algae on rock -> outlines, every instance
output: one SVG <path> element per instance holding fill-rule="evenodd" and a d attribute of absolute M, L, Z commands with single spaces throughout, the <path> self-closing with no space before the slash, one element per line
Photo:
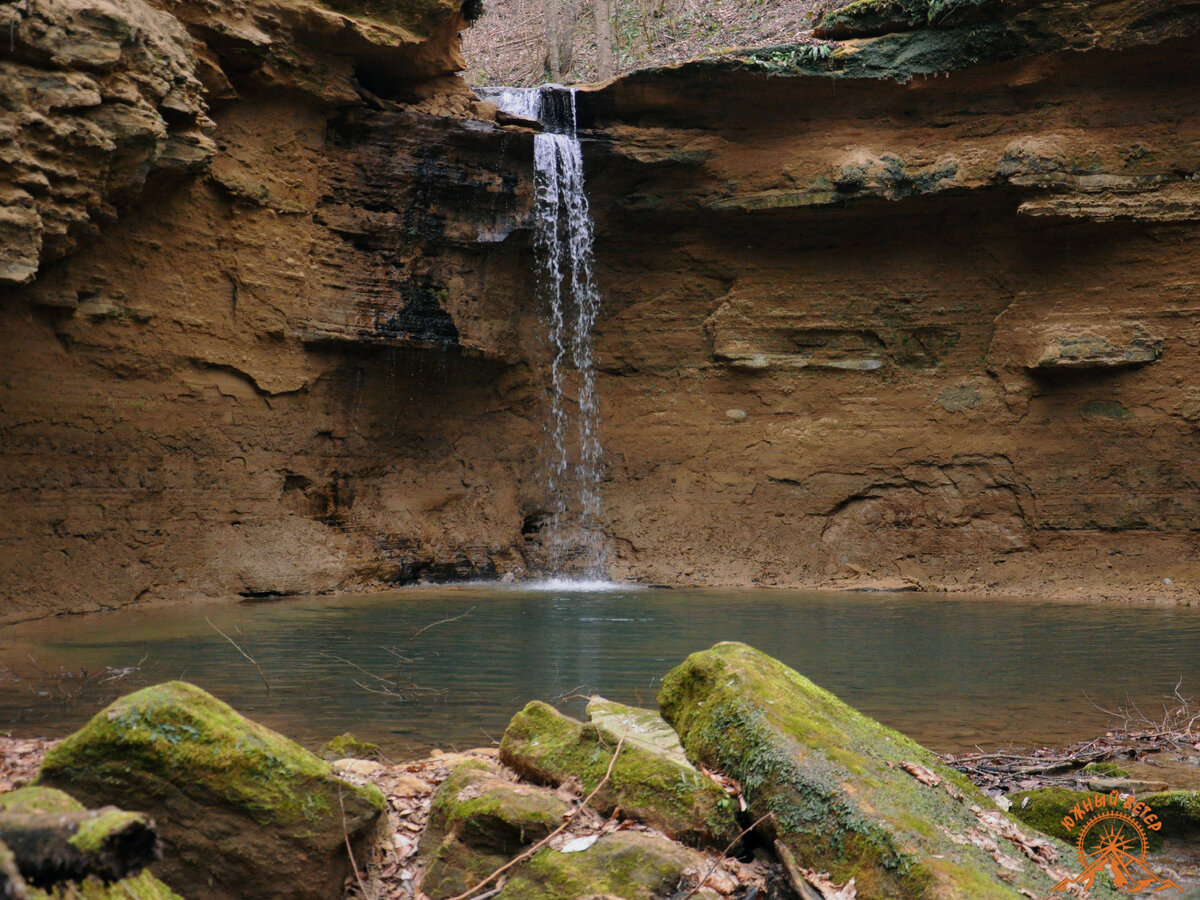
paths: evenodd
<path fill-rule="evenodd" d="M 724 846 L 738 834 L 733 801 L 721 788 L 668 748 L 657 746 L 649 737 L 655 729 L 640 728 L 633 719 L 658 718 L 653 712 L 605 702 L 591 707 L 598 721 L 584 723 L 571 719 L 546 704 L 534 700 L 512 719 L 500 744 L 501 760 L 527 779 L 557 786 L 573 776 L 580 779 L 587 794 L 602 783 L 623 734 L 626 738 L 608 780 L 593 799 L 591 804 L 604 815 L 619 807 L 627 815 L 684 842 Z M 617 724 L 621 719 L 632 723 L 626 726 Z"/>
<path fill-rule="evenodd" d="M 1066 845 L 1027 835 L 962 776 L 912 740 L 868 718 L 776 660 L 744 644 L 724 643 L 693 655 L 666 676 L 658 699 L 665 718 L 677 729 L 690 758 L 739 779 L 752 817 L 772 814 L 762 831 L 801 866 L 829 873 L 838 884 L 855 879 L 858 897 L 867 900 L 945 897 L 1018 898 L 1022 889 L 1046 893 L 1069 872 L 1074 856 Z M 1097 884 L 1095 896 L 1114 896 Z"/>
<path fill-rule="evenodd" d="M 219 898 L 256 894 L 317 900 L 338 891 L 350 868 L 344 842 L 361 844 L 384 810 L 384 796 L 374 787 L 361 787 L 336 779 L 331 766 L 288 739 L 249 720 L 199 688 L 178 681 L 145 689 L 117 700 L 47 754 L 37 783 L 67 788 L 88 804 L 116 803 L 154 815 L 167 852 L 159 871 L 166 882 L 181 890 L 203 884 L 206 897 Z"/>

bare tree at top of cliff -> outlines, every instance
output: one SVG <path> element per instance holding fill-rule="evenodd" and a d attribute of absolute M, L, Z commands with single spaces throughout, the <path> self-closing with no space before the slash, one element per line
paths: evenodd
<path fill-rule="evenodd" d="M 605 81 L 610 79 L 614 76 L 612 30 L 612 5 L 611 0 L 592 0 L 594 18 L 597 66 L 597 75 L 599 80 Z"/>
<path fill-rule="evenodd" d="M 545 20 L 547 51 L 546 58 L 546 67 L 551 81 L 560 81 L 564 74 L 571 71 L 573 60 L 573 50 L 575 31 L 579 10 L 579 0 L 545 0 Z"/>

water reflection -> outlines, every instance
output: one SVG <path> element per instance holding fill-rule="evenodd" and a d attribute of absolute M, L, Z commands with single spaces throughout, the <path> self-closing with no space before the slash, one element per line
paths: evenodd
<path fill-rule="evenodd" d="M 530 699 L 543 699 L 579 715 L 584 694 L 595 693 L 642 705 L 653 705 L 661 676 L 690 653 L 721 640 L 742 640 L 776 656 L 858 708 L 942 752 L 1003 744 L 1061 743 L 1102 731 L 1109 718 L 1098 709 L 1136 703 L 1156 710 L 1182 677 L 1186 694 L 1200 642 L 1200 610 L 932 599 L 927 596 L 640 590 L 581 593 L 463 586 L 354 597 L 105 614 L 5 628 L 0 641 L 0 729 L 19 734 L 64 734 L 113 697 L 141 685 L 177 677 L 196 682 L 260 721 L 312 745 L 349 729 L 402 757 L 428 748 L 477 746 L 499 737 L 511 715 Z M 256 659 L 272 686 L 269 695 L 255 670 L 214 628 L 221 630 Z M 144 658 L 140 673 L 109 680 L 95 673 L 135 665 Z M 57 677 L 85 670 L 88 677 Z"/>

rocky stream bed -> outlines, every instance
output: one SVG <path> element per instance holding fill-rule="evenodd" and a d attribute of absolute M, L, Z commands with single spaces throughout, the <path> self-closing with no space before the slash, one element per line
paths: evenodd
<path fill-rule="evenodd" d="M 1179 722 L 1170 739 L 1128 729 L 1073 751 L 943 758 L 859 713 L 788 667 L 745 644 L 723 643 L 691 656 L 664 677 L 657 710 L 638 709 L 593 697 L 581 722 L 537 701 L 516 713 L 498 746 L 404 762 L 384 761 L 374 746 L 343 735 L 315 754 L 253 722 L 193 685 L 173 681 L 125 695 L 64 741 L 0 740 L 0 840 L 11 845 L 15 861 L 0 857 L 0 896 L 98 898 L 396 898 L 434 900 L 624 898 L 628 900 L 922 898 L 1047 897 L 1057 888 L 1069 896 L 1118 897 L 1110 874 L 1081 887 L 1073 812 L 1124 807 L 1151 841 L 1143 862 L 1160 890 L 1189 890 L 1189 860 L 1200 843 L 1200 793 L 1134 779 L 1111 760 L 1155 755 L 1183 762 L 1195 756 L 1194 720 Z M 971 772 L 983 789 L 947 761 Z"/>

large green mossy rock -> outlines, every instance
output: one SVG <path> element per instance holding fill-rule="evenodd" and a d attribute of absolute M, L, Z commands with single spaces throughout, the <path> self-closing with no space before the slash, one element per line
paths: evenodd
<path fill-rule="evenodd" d="M 95 878 L 89 878 L 81 883 L 72 882 L 50 891 L 26 886 L 28 900 L 56 900 L 61 897 L 83 900 L 129 900 L 132 896 L 144 900 L 182 900 L 179 896 L 146 869 L 136 875 L 106 884 Z M 83 812 L 85 806 L 63 791 L 41 786 L 31 785 L 0 795 L 0 813 L 24 815 Z"/>
<path fill-rule="evenodd" d="M 512 719 L 500 744 L 500 759 L 528 780 L 556 786 L 577 777 L 588 795 L 602 782 L 622 735 L 626 738 L 610 777 L 590 803 L 598 811 L 606 815 L 619 807 L 626 816 L 663 831 L 668 836 L 688 843 L 724 846 L 738 834 L 733 803 L 726 793 L 669 747 L 660 746 L 652 736 L 659 729 L 648 720 L 662 720 L 654 712 L 602 702 L 593 707 L 599 720 L 585 724 L 570 718 L 544 703 L 533 701 Z M 627 724 L 638 719 L 643 725 Z"/>
<path fill-rule="evenodd" d="M 690 758 L 731 775 L 741 782 L 752 817 L 774 814 L 764 825 L 765 835 L 800 866 L 830 874 L 838 884 L 855 878 L 859 900 L 900 900 L 904 898 L 1019 898 L 1023 889 L 1044 897 L 1070 870 L 1075 856 L 1067 845 L 1024 832 L 960 774 L 942 765 L 936 756 L 909 739 L 858 712 L 776 660 L 744 644 L 724 643 L 692 656 L 666 676 L 658 699 L 665 718 L 675 727 Z M 1117 896 L 1097 884 L 1092 897 Z"/>
<path fill-rule="evenodd" d="M 376 788 L 355 786 L 336 778 L 330 765 L 284 737 L 239 715 L 235 710 L 195 686 L 176 681 L 146 689 L 117 700 L 47 754 L 37 783 L 62 788 L 89 805 L 111 804 L 148 813 L 156 820 L 165 855 L 157 870 L 166 883 L 182 893 L 209 898 L 325 898 L 339 895 L 351 865 L 345 846 L 347 838 L 360 848 L 384 809 L 384 797 Z"/>
<path fill-rule="evenodd" d="M 461 894 L 530 845 L 543 839 L 560 826 L 572 807 L 549 789 L 508 781 L 495 763 L 474 759 L 459 765 L 439 787 L 433 798 L 427 824 L 419 847 L 426 866 L 423 891 L 435 900 Z"/>

